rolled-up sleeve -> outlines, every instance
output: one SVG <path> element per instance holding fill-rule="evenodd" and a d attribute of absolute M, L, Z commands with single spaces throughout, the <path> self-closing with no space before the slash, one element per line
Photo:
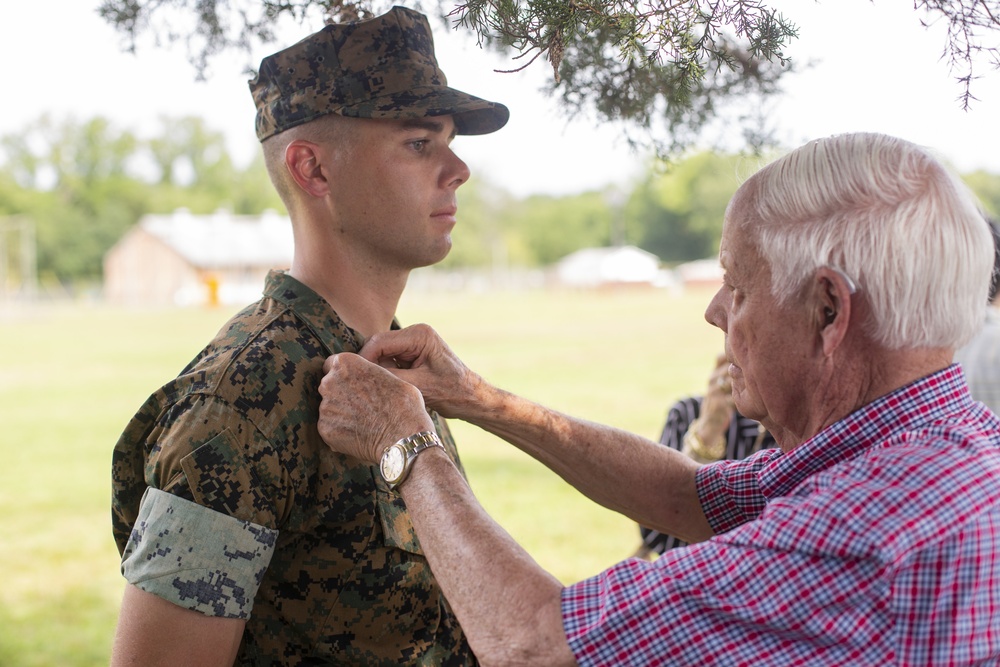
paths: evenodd
<path fill-rule="evenodd" d="M 138 515 L 122 558 L 122 572 L 128 582 L 143 590 L 180 606 L 211 616 L 245 619 L 249 617 L 257 590 L 271 560 L 278 531 L 230 516 L 155 488 L 148 488 L 143 496 Z"/>

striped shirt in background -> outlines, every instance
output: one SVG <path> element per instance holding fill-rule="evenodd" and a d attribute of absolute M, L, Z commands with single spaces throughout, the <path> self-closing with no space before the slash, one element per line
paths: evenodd
<path fill-rule="evenodd" d="M 725 459 L 730 460 L 742 459 L 760 449 L 774 447 L 776 443 L 771 435 L 762 429 L 759 422 L 735 412 L 734 418 L 730 422 L 726 437 Z M 670 408 L 659 442 L 678 451 L 683 451 L 683 438 L 690 426 L 700 414 L 702 397 L 688 397 L 677 402 Z M 640 534 L 642 541 L 640 552 L 651 552 L 661 555 L 669 549 L 687 545 L 683 540 L 645 527 L 640 526 Z"/>

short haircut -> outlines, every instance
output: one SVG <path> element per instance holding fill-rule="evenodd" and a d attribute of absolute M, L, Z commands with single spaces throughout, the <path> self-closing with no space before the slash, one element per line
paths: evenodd
<path fill-rule="evenodd" d="M 332 142 L 348 142 L 352 133 L 345 127 L 356 120 L 329 114 L 305 124 L 294 127 L 265 139 L 262 143 L 265 166 L 274 187 L 290 213 L 295 205 L 297 187 L 287 170 L 285 163 L 285 151 L 291 142 L 297 140 L 305 140 L 317 143 Z"/>
<path fill-rule="evenodd" d="M 982 323 L 994 257 L 989 228 L 972 192 L 927 151 L 909 142 L 885 135 L 860 133 L 839 135 L 810 143 L 773 162 L 747 180 L 730 205 L 730 211 L 739 213 L 732 223 L 741 227 L 759 250 L 771 269 L 771 291 L 782 303 L 799 294 L 808 279 L 822 266 L 836 266 L 852 278 L 870 305 L 873 317 L 864 324 L 867 335 L 887 348 L 959 347 L 972 338 Z"/>

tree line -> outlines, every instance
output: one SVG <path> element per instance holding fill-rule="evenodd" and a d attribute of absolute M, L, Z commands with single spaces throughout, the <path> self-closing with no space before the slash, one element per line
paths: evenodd
<path fill-rule="evenodd" d="M 14 216 L 35 222 L 38 276 L 48 289 L 74 290 L 101 282 L 103 254 L 144 215 L 185 208 L 198 215 L 226 209 L 236 214 L 259 214 L 269 209 L 284 213 L 284 207 L 271 186 L 260 156 L 243 166 L 237 165 L 227 151 L 222 133 L 207 127 L 199 117 L 163 118 L 157 133 L 144 138 L 103 118 L 57 121 L 44 117 L 19 132 L 0 137 L 0 221 Z M 631 186 L 560 196 L 533 196 L 517 198 L 479 177 L 459 189 L 459 226 L 453 235 L 454 248 L 442 265 L 449 268 L 485 267 L 499 263 L 514 267 L 543 267 L 578 249 L 627 243 L 650 251 L 669 264 L 708 257 L 717 252 L 725 206 L 744 178 L 757 169 L 758 158 L 705 152 L 686 155 L 667 165 L 653 160 Z M 980 171 L 962 175 L 992 216 L 1000 213 L 1000 175 Z M 0 266 L 15 266 L 13 256 Z"/>
<path fill-rule="evenodd" d="M 39 281 L 47 287 L 69 289 L 101 281 L 103 254 L 146 213 L 165 213 L 184 207 L 195 213 L 211 213 L 224 206 L 236 213 L 258 213 L 267 209 L 281 210 L 281 203 L 270 184 L 262 162 L 236 167 L 226 150 L 222 133 L 207 128 L 200 118 L 161 119 L 159 134 L 145 139 L 100 117 L 81 122 L 43 117 L 22 130 L 0 137 L 0 218 L 15 216 L 34 221 Z"/>

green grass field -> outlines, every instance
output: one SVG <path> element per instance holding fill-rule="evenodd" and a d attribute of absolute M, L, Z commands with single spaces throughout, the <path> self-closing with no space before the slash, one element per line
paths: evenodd
<path fill-rule="evenodd" d="M 149 393 L 176 374 L 232 313 L 226 309 L 129 311 L 91 305 L 39 307 L 10 312 L 0 305 L 0 664 L 6 667 L 107 665 L 123 582 L 109 527 L 110 452 L 124 424 Z M 685 394 L 700 392 L 723 336 L 701 318 L 711 293 L 701 292 L 640 291 L 407 294 L 398 312 L 402 323 L 428 322 L 435 326 L 469 366 L 500 386 L 560 410 L 656 438 L 670 402 Z M 629 555 L 638 544 L 633 522 L 591 503 L 534 461 L 488 434 L 460 422 L 452 424 L 472 485 L 488 510 L 542 565 L 566 583 L 584 578 Z"/>

